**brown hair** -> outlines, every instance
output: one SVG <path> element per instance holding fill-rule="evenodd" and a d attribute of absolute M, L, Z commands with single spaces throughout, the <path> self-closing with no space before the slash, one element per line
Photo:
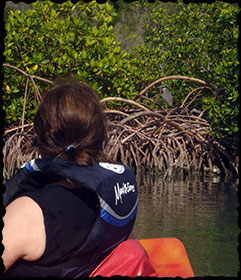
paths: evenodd
<path fill-rule="evenodd" d="M 36 135 L 33 145 L 37 148 L 42 157 L 62 157 L 76 163 L 81 166 L 89 166 L 95 161 L 107 161 L 108 159 L 103 153 L 103 148 L 107 140 L 107 133 L 106 118 L 101 105 L 95 92 L 90 87 L 75 81 L 71 81 L 60 84 L 48 90 L 44 96 L 35 116 L 34 123 L 34 127 Z M 73 145 L 74 148 L 67 149 L 68 145 Z"/>

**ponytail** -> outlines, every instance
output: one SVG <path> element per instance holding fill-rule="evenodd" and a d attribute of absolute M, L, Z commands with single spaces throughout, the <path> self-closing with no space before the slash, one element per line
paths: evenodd
<path fill-rule="evenodd" d="M 46 92 L 38 109 L 34 121 L 34 127 L 36 135 L 35 139 L 33 143 L 42 157 L 62 157 L 81 166 L 89 166 L 95 161 L 106 161 L 107 156 L 103 154 L 103 148 L 107 141 L 107 121 L 101 104 L 95 92 L 88 86 L 75 82 L 70 82 L 58 85 Z"/>

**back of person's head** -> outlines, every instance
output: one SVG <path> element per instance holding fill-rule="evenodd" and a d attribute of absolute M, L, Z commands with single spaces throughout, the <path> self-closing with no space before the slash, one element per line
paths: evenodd
<path fill-rule="evenodd" d="M 102 152 L 103 147 L 106 141 L 107 134 L 106 123 L 106 119 L 101 105 L 95 92 L 89 87 L 76 81 L 72 81 L 59 84 L 47 91 L 43 98 L 35 116 L 34 123 L 34 127 L 36 135 L 34 143 L 42 157 L 63 157 L 82 166 L 86 166 L 90 165 L 95 161 L 102 161 L 104 156 Z M 67 149 L 71 145 L 75 147 Z"/>

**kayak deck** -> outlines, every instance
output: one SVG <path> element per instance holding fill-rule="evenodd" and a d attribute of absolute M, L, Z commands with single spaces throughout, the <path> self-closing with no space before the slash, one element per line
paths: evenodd
<path fill-rule="evenodd" d="M 143 239 L 139 240 L 129 239 L 119 244 L 96 268 L 90 275 L 89 277 L 101 276 L 110 277 L 115 275 L 133 277 L 141 276 L 146 277 L 146 276 L 159 277 L 180 277 L 184 278 L 195 277 L 185 249 L 181 241 L 176 238 L 155 238 L 153 239 Z"/>
<path fill-rule="evenodd" d="M 194 277 L 194 274 L 188 257 L 184 246 L 181 241 L 176 238 L 158 238 L 154 239 L 146 239 L 138 240 L 148 253 L 149 258 L 150 262 L 156 271 L 158 276 L 172 277 L 176 277 L 178 276 L 183 278 Z"/>

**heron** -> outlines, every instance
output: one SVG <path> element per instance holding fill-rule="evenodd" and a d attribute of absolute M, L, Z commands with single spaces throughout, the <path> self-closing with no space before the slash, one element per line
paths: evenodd
<path fill-rule="evenodd" d="M 167 88 L 167 85 L 165 84 L 162 85 L 158 88 L 161 88 L 163 92 L 163 98 L 168 105 L 171 106 L 173 105 L 173 97 L 171 93 Z"/>

